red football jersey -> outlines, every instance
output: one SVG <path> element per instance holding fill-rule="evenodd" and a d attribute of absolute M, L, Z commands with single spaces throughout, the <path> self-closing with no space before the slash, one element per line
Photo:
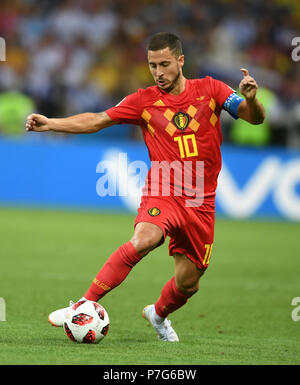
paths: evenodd
<path fill-rule="evenodd" d="M 218 175 L 221 168 L 221 153 L 220 148 L 222 141 L 222 134 L 220 124 L 220 115 L 222 107 L 227 98 L 234 92 L 227 84 L 208 76 L 202 79 L 186 80 L 185 89 L 181 94 L 177 95 L 166 93 L 157 86 L 141 89 L 125 98 L 116 106 L 105 111 L 115 122 L 136 124 L 141 127 L 146 145 L 148 149 L 151 162 L 151 168 L 148 173 L 146 186 L 143 193 L 150 195 L 176 196 L 191 200 L 196 193 L 199 177 L 204 183 L 202 187 L 202 199 L 205 206 L 214 207 Z"/>

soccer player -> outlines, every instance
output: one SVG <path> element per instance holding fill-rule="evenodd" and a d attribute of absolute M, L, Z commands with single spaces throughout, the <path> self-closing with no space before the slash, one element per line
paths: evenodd
<path fill-rule="evenodd" d="M 156 85 L 138 91 L 125 97 L 118 105 L 100 113 L 85 113 L 61 119 L 50 119 L 42 115 L 32 114 L 27 118 L 26 131 L 51 131 L 69 133 L 92 133 L 119 123 L 131 123 L 141 127 L 152 165 L 149 172 L 135 223 L 133 236 L 128 242 L 118 248 L 107 260 L 84 295 L 80 300 L 98 301 L 123 281 L 135 265 L 152 250 L 160 246 L 169 235 L 169 255 L 174 257 L 175 271 L 174 276 L 164 285 L 160 296 L 154 304 L 145 307 L 142 314 L 155 329 L 161 341 L 180 341 L 167 316 L 187 303 L 189 298 L 198 291 L 199 280 L 208 267 L 213 247 L 215 202 L 217 178 L 221 168 L 221 151 L 222 134 L 220 126 L 220 113 L 223 108 L 236 119 L 241 118 L 253 124 L 263 123 L 265 116 L 264 108 L 256 98 L 257 84 L 246 69 L 241 69 L 243 76 L 239 86 L 243 98 L 239 97 L 229 86 L 208 76 L 200 79 L 186 79 L 183 74 L 184 58 L 181 42 L 173 33 L 160 32 L 150 38 L 147 48 L 149 69 Z M 162 170 L 167 164 L 177 165 L 172 169 L 177 175 L 165 182 L 161 173 L 153 173 L 153 164 L 159 164 Z M 49 315 L 49 322 L 56 326 L 62 326 L 67 307 L 55 311 Z M 204 180 L 197 192 L 192 188 L 200 177 Z M 164 194 L 161 190 L 165 187 L 165 183 L 169 183 L 169 194 Z M 182 175 L 191 182 L 188 188 L 182 180 Z M 191 200 L 193 190 L 196 197 Z M 153 185 L 156 193 L 151 193 Z M 205 163 L 203 168 L 196 166 Z"/>

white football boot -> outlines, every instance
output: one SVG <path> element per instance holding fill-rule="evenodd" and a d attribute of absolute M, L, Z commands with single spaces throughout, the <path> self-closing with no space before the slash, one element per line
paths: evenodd
<path fill-rule="evenodd" d="M 161 323 L 158 323 L 156 319 L 155 318 L 156 314 L 154 304 L 146 306 L 143 310 L 142 315 L 142 317 L 145 319 L 149 321 L 149 322 L 154 328 L 155 329 L 159 339 L 163 341 L 176 342 L 180 341 L 176 333 L 172 327 L 171 326 L 171 321 L 165 318 Z"/>
<path fill-rule="evenodd" d="M 51 313 L 48 317 L 48 322 L 54 326 L 57 327 L 62 327 L 64 322 L 66 312 L 74 305 L 74 302 L 72 301 L 69 302 L 69 307 L 63 308 L 55 311 Z"/>

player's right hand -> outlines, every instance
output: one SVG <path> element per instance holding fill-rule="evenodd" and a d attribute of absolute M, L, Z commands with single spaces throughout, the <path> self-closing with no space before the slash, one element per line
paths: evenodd
<path fill-rule="evenodd" d="M 47 131 L 49 130 L 49 126 L 48 123 L 49 119 L 46 116 L 38 114 L 32 114 L 27 117 L 26 126 L 26 131 L 31 131 L 42 132 Z"/>

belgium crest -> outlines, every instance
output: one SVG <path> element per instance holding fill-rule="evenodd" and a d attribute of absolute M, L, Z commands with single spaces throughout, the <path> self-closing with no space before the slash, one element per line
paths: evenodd
<path fill-rule="evenodd" d="M 148 212 L 150 216 L 156 216 L 160 214 L 160 210 L 157 208 L 156 207 L 149 209 Z"/>
<path fill-rule="evenodd" d="M 175 114 L 173 118 L 173 121 L 175 125 L 178 129 L 183 130 L 188 126 L 189 122 L 189 115 L 183 112 L 179 112 Z"/>

